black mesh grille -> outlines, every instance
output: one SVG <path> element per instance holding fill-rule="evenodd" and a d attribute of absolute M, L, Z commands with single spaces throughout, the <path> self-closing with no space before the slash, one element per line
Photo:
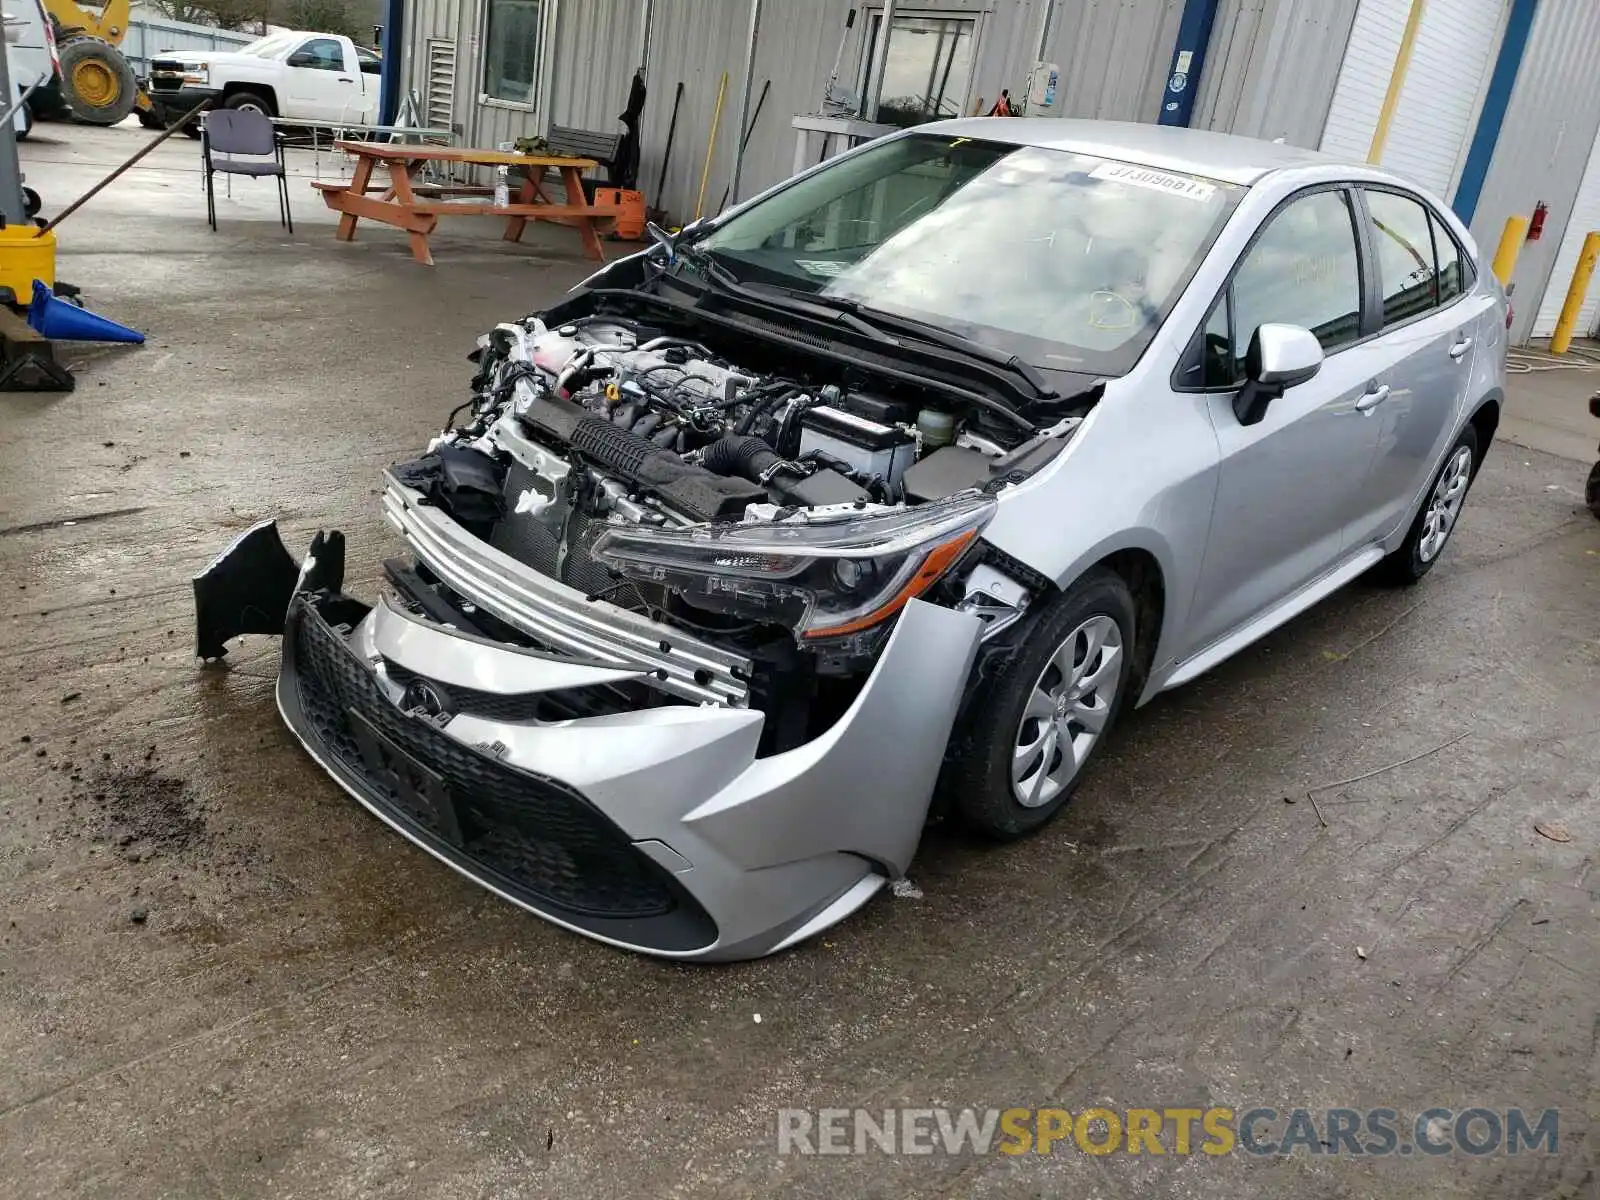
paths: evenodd
<path fill-rule="evenodd" d="M 513 461 L 508 468 L 504 485 L 505 516 L 496 524 L 489 539 L 492 546 L 544 575 L 554 576 L 557 569 L 558 541 L 548 527 L 528 514 L 516 512 L 519 499 L 531 490 L 542 496 L 549 496 L 549 484 L 538 480 L 534 472 L 519 462 Z"/>
<path fill-rule="evenodd" d="M 531 489 L 542 495 L 549 495 L 549 484 L 535 481 L 534 473 L 520 463 L 513 462 L 507 472 L 504 495 L 506 514 L 495 526 L 489 539 L 492 546 L 535 570 L 591 595 L 607 593 L 618 587 L 619 577 L 592 554 L 593 544 L 607 527 L 607 522 L 570 511 L 565 511 L 567 552 L 562 560 L 558 540 L 546 525 L 532 515 L 515 511 L 519 498 Z"/>
<path fill-rule="evenodd" d="M 292 615 L 292 670 L 304 723 L 339 764 L 362 782 L 364 792 L 402 822 L 457 852 L 483 880 L 538 907 L 553 906 L 571 914 L 630 919 L 663 916 L 685 899 L 663 872 L 631 846 L 623 834 L 581 796 L 560 783 L 499 762 L 491 754 L 461 745 L 421 718 L 403 713 L 383 695 L 373 677 L 335 631 L 303 601 Z M 384 770 L 373 763 L 374 752 L 393 759 Z M 409 774 L 404 786 L 395 777 L 401 769 Z"/>

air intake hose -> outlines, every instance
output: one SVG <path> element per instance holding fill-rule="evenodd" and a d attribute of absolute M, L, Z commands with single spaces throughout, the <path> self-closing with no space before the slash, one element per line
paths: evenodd
<path fill-rule="evenodd" d="M 830 468 L 824 468 L 808 475 L 796 465 L 793 469 L 774 472 L 767 484 L 786 503 L 813 506 L 866 501 L 870 494 L 843 474 Z M 761 483 L 765 474 L 784 460 L 759 438 L 751 436 L 725 435 L 702 450 L 701 467 L 723 476 L 738 476 Z"/>

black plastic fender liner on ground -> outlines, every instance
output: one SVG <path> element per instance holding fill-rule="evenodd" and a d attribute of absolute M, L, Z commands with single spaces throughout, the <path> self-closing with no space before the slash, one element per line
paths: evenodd
<path fill-rule="evenodd" d="M 345 541 L 341 531 L 319 532 L 313 537 L 304 567 L 291 556 L 283 544 L 274 520 L 265 520 L 240 535 L 216 560 L 193 578 L 196 615 L 196 653 L 201 659 L 216 660 L 227 655 L 226 641 L 241 634 L 282 634 L 293 595 L 301 584 L 338 592 L 343 582 Z"/>

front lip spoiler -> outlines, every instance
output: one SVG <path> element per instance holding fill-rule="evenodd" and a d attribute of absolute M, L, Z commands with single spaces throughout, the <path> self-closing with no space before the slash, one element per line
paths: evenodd
<path fill-rule="evenodd" d="M 657 689 L 692 702 L 745 708 L 748 700 L 751 659 L 694 638 L 679 629 L 584 594 L 526 566 L 465 531 L 443 511 L 426 503 L 423 495 L 387 473 L 388 486 L 383 499 L 383 512 L 420 560 L 448 586 L 538 642 L 596 663 L 646 674 Z"/>

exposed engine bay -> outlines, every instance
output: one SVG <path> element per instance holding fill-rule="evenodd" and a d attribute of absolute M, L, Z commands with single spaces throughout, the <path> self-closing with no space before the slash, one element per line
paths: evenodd
<path fill-rule="evenodd" d="M 553 325 L 538 315 L 498 326 L 479 340 L 473 392 L 423 458 L 393 468 L 392 475 L 500 552 L 575 589 L 751 656 L 756 664 L 748 702 L 775 715 L 780 691 L 793 693 L 809 729 L 841 710 L 820 701 L 817 679 L 847 680 L 866 669 L 908 599 L 942 586 L 951 605 L 984 553 L 977 536 L 995 510 L 998 494 L 1053 457 L 1083 417 L 1058 415 L 1045 429 L 890 382 L 876 387 L 870 372 L 828 371 L 795 356 L 792 371 L 772 369 L 773 351 L 751 338 L 762 369 L 732 359 L 719 346 L 626 316 L 593 312 Z M 440 592 L 451 609 L 472 603 L 429 578 L 424 557 L 420 582 Z M 486 634 L 514 640 L 518 630 L 476 611 Z M 768 733 L 782 745 L 807 735 L 774 723 Z"/>

